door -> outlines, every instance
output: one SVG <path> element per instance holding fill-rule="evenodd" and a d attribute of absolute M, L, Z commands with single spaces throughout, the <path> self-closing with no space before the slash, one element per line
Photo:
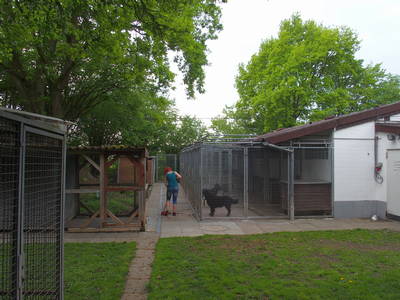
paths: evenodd
<path fill-rule="evenodd" d="M 387 182 L 387 213 L 396 216 L 400 216 L 400 149 L 398 150 L 390 150 L 386 153 L 388 153 L 388 161 Z"/>

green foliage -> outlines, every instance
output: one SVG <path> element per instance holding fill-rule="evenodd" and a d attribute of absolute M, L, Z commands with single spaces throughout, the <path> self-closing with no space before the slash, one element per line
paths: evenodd
<path fill-rule="evenodd" d="M 233 236 L 204 236 L 192 238 L 170 238 L 160 239 L 157 245 L 149 287 L 149 299 L 323 299 L 397 299 L 400 292 L 399 280 L 400 276 L 399 262 L 400 233 L 391 231 L 347 230 L 345 231 L 285 232 L 268 234 Z"/>
<path fill-rule="evenodd" d="M 223 110 L 223 114 L 216 117 L 211 120 L 211 129 L 217 134 L 251 134 L 256 132 L 255 128 L 250 127 L 247 123 L 246 115 L 243 114 L 243 111 L 239 110 L 236 110 L 234 106 L 226 106 Z"/>
<path fill-rule="evenodd" d="M 147 147 L 151 152 L 177 153 L 184 147 L 195 142 L 200 140 L 207 135 L 207 129 L 200 120 L 189 116 L 179 116 L 175 110 L 174 103 L 166 98 L 154 94 L 150 89 L 146 91 L 122 91 L 109 95 L 107 100 L 103 101 L 87 114 L 79 119 L 77 127 L 73 129 L 69 135 L 70 139 L 69 144 L 74 145 L 81 145 L 85 144 L 94 145 L 120 145 L 118 144 Z"/>
<path fill-rule="evenodd" d="M 123 293 L 126 278 L 129 269 L 129 265 L 133 259 L 136 247 L 136 243 L 65 243 L 65 250 L 64 274 L 65 300 L 92 299 L 98 299 L 109 300 L 120 299 Z"/>
<path fill-rule="evenodd" d="M 221 27 L 219 2 L 225 1 L 211 0 L 115 0 L 105 1 L 101 0 L 83 1 L 60 0 L 56 1 L 0 0 L 0 104 L 15 107 L 38 113 L 74 120 L 87 113 L 116 90 L 131 89 L 144 84 L 153 86 L 161 93 L 169 88 L 174 76 L 169 67 L 167 53 L 172 50 L 176 55 L 175 60 L 184 76 L 188 96 L 193 96 L 195 90 L 203 92 L 204 76 L 203 67 L 207 64 L 206 41 L 215 38 Z"/>
<path fill-rule="evenodd" d="M 237 126 L 245 132 L 261 133 L 283 127 L 287 127 L 324 118 L 328 116 L 344 114 L 373 107 L 378 105 L 397 101 L 400 93 L 400 79 L 385 72 L 379 64 L 364 66 L 362 60 L 355 57 L 356 52 L 360 49 L 360 43 L 355 33 L 347 27 L 329 28 L 311 21 L 303 21 L 299 15 L 294 15 L 290 19 L 282 21 L 278 37 L 265 40 L 261 45 L 257 54 L 253 55 L 248 64 L 239 66 L 239 73 L 236 78 L 236 85 L 240 98 L 233 109 L 228 109 L 228 116 L 234 119 Z M 224 130 L 225 124 L 220 124 L 221 120 L 215 120 L 213 126 Z"/>
<path fill-rule="evenodd" d="M 206 126 L 199 120 L 194 117 L 186 116 L 178 117 L 177 122 L 174 122 L 173 126 L 167 137 L 165 146 L 162 148 L 163 152 L 168 153 L 178 153 L 186 146 L 190 145 L 203 139 L 209 134 Z"/>

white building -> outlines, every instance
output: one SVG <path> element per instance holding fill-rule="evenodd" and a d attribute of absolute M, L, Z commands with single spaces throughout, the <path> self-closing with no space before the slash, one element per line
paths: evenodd
<path fill-rule="evenodd" d="M 363 111 L 341 116 L 328 118 L 317 122 L 275 131 L 259 136 L 256 140 L 262 142 L 282 146 L 292 146 L 295 150 L 295 167 L 294 198 L 295 214 L 300 215 L 302 211 L 309 212 L 318 211 L 322 208 L 336 218 L 370 217 L 375 214 L 381 217 L 400 217 L 400 102 L 386 105 Z"/>

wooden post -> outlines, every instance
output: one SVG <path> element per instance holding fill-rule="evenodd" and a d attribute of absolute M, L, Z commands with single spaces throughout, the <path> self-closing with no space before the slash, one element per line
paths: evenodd
<path fill-rule="evenodd" d="M 74 168 L 75 172 L 74 176 L 75 176 L 74 188 L 80 188 L 80 172 L 79 155 L 74 155 L 75 159 L 74 161 L 75 165 Z M 77 201 L 75 216 L 80 215 L 81 202 L 80 199 L 80 194 L 76 194 L 74 197 L 74 201 Z"/>
<path fill-rule="evenodd" d="M 141 227 L 141 231 L 145 231 L 146 218 L 145 213 L 145 203 L 144 190 L 140 190 L 138 193 L 139 199 L 139 218 Z"/>
<path fill-rule="evenodd" d="M 100 156 L 100 204 L 100 222 L 101 220 L 100 226 L 102 229 L 104 223 L 106 219 L 105 205 L 106 199 L 105 201 L 106 196 L 105 185 L 105 157 L 104 153 L 101 153 Z"/>

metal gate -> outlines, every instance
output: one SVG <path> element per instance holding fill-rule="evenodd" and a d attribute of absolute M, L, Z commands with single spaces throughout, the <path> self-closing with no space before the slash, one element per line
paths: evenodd
<path fill-rule="evenodd" d="M 65 149 L 65 139 L 63 131 L 41 122 L 23 118 L 18 115 L 7 113 L 0 111 L 0 299 L 63 299 L 63 224 Z"/>

